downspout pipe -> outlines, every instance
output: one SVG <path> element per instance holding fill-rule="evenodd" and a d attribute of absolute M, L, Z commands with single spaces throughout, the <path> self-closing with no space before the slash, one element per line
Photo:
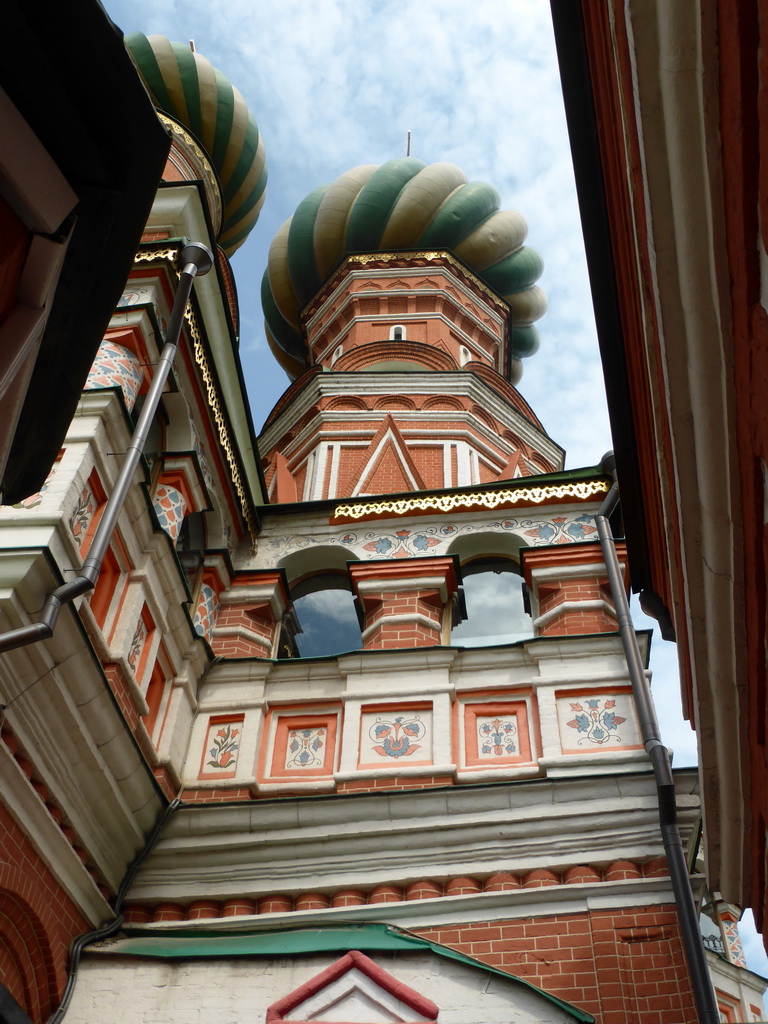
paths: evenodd
<path fill-rule="evenodd" d="M 139 869 L 156 845 L 166 824 L 175 811 L 181 806 L 182 801 L 177 797 L 167 806 L 158 819 L 149 838 L 143 848 L 130 866 L 118 890 L 114 906 L 115 918 L 105 926 L 80 935 L 75 938 L 70 949 L 68 976 L 59 1006 L 49 1018 L 47 1024 L 58 1024 L 66 1013 L 74 993 L 82 952 L 89 945 L 109 938 L 119 930 L 124 920 L 121 910 L 125 897 L 137 874 Z"/>
<path fill-rule="evenodd" d="M 633 624 L 609 518 L 620 501 L 614 454 L 610 452 L 602 460 L 603 469 L 613 478 L 613 483 L 595 518 L 596 525 L 626 660 L 644 746 L 650 757 L 656 782 L 661 836 L 670 874 L 700 1024 L 718 1024 L 720 1017 L 708 968 L 691 886 L 686 858 L 678 823 L 675 788 L 669 752 L 661 741 L 659 727 Z"/>
<path fill-rule="evenodd" d="M 54 590 L 45 599 L 38 621 L 0 634 L 0 653 L 51 638 L 62 607 L 93 588 L 97 582 L 107 550 L 141 458 L 146 440 L 176 354 L 183 320 L 195 277 L 207 274 L 213 264 L 213 257 L 209 249 L 201 243 L 188 243 L 179 253 L 179 262 L 182 268 L 172 311 L 166 332 L 166 338 L 147 397 L 125 454 L 124 460 L 116 481 L 94 535 L 88 555 L 77 577 Z"/>

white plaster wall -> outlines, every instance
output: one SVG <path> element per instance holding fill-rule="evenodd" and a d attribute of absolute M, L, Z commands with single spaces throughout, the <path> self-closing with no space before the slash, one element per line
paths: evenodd
<path fill-rule="evenodd" d="M 66 1024 L 94 1024 L 109 1019 L 117 1019 L 123 1024 L 207 1024 L 214 1019 L 233 1024 L 264 1024 L 267 1007 L 316 976 L 344 953 L 273 958 L 240 958 L 164 962 L 93 955 L 84 957 Z M 576 1018 L 534 990 L 478 967 L 477 969 L 430 953 L 373 953 L 369 957 L 401 982 L 439 1004 L 438 1024 L 466 1024 L 481 1021 L 485 1024 L 568 1024 Z"/>

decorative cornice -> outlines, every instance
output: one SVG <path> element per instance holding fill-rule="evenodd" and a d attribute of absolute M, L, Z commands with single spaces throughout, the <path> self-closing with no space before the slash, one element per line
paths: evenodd
<path fill-rule="evenodd" d="M 459 509 L 483 508 L 492 509 L 504 506 L 539 504 L 552 500 L 572 499 L 582 501 L 607 493 L 608 485 L 604 480 L 590 480 L 538 487 L 526 487 L 454 493 L 442 493 L 389 500 L 378 500 L 365 503 L 339 504 L 334 508 L 332 520 L 355 520 L 370 516 L 399 516 L 420 511 L 432 511 L 449 512 Z"/>
<path fill-rule="evenodd" d="M 479 290 L 492 305 L 494 309 L 505 308 L 506 304 L 501 300 L 499 295 L 495 292 L 465 265 L 446 250 L 413 251 L 404 250 L 399 251 L 352 255 L 348 257 L 344 266 L 356 264 L 364 267 L 371 263 L 387 263 L 398 261 L 422 259 L 430 262 L 439 260 L 443 265 L 447 264 L 466 278 Z"/>

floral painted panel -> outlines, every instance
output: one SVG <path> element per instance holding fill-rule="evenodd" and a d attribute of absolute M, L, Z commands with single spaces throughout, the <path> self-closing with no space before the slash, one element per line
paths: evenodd
<path fill-rule="evenodd" d="M 75 507 L 69 519 L 70 532 L 81 548 L 87 532 L 97 508 L 97 502 L 89 487 L 86 485 L 81 492 Z"/>
<path fill-rule="evenodd" d="M 563 752 L 589 752 L 620 749 L 636 749 L 642 746 L 630 693 L 590 693 L 575 695 L 559 696 L 557 702 L 559 730 Z"/>
<path fill-rule="evenodd" d="M 497 761 L 508 758 L 517 754 L 519 750 L 517 716 L 513 715 L 485 717 L 478 716 L 474 719 L 477 732 L 477 751 L 479 760 L 486 761 Z"/>
<path fill-rule="evenodd" d="M 284 765 L 285 770 L 316 770 L 323 767 L 325 763 L 327 740 L 327 729 L 323 726 L 292 729 L 287 731 Z"/>
<path fill-rule="evenodd" d="M 268 778 L 296 780 L 304 776 L 309 780 L 332 774 L 336 755 L 336 739 L 339 710 L 314 715 L 279 713 L 274 718 L 274 739 L 263 764 Z"/>
<path fill-rule="evenodd" d="M 223 720 L 219 718 L 213 718 L 210 722 L 206 742 L 201 774 L 210 777 L 215 774 L 224 777 L 232 777 L 236 771 L 241 740 L 242 724 L 242 718 Z"/>
<path fill-rule="evenodd" d="M 350 529 L 346 527 L 319 529 L 312 533 L 270 537 L 266 534 L 259 544 L 269 564 L 294 552 L 318 545 L 338 545 L 345 548 L 357 559 L 403 558 L 445 554 L 455 540 L 468 534 L 485 532 L 515 534 L 525 545 L 532 546 L 571 543 L 598 539 L 592 515 L 568 513 L 551 517 L 501 518 L 473 515 L 471 523 L 428 519 L 419 529 Z"/>
<path fill-rule="evenodd" d="M 428 764 L 432 761 L 431 742 L 432 710 L 414 710 L 393 708 L 391 710 L 363 713 L 361 723 L 361 737 L 360 764 L 389 766 L 408 763 Z"/>
<path fill-rule="evenodd" d="M 142 614 L 141 614 L 137 623 L 130 645 L 128 657 L 128 662 L 133 672 L 135 673 L 142 652 L 147 639 L 148 633 L 147 625 Z"/>

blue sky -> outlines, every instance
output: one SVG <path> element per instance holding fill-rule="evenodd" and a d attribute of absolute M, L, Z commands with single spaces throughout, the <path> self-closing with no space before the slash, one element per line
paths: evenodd
<path fill-rule="evenodd" d="M 554 439 L 566 448 L 569 469 L 597 464 L 611 442 L 549 12 L 547 0 L 327 0 L 213 0 L 104 0 L 107 11 L 124 32 L 162 33 L 175 41 L 190 41 L 242 92 L 265 140 L 269 173 L 266 203 L 251 237 L 233 259 L 241 310 L 241 358 L 257 431 L 288 382 L 266 347 L 258 292 L 271 238 L 307 193 L 360 163 L 380 163 L 405 154 L 407 130 L 412 132 L 412 154 L 426 162 L 446 160 L 459 164 L 470 180 L 489 181 L 501 192 L 502 207 L 520 210 L 529 224 L 528 242 L 544 257 L 545 269 L 541 284 L 549 298 L 549 311 L 539 323 L 541 350 L 527 361 L 519 388 Z M 653 647 L 654 690 L 665 743 L 675 749 L 677 765 L 695 764 L 695 738 L 680 714 L 675 647 L 655 637 Z M 752 966 L 768 971 L 760 940 L 744 931 Z M 654 625 L 636 610 L 637 625 L 647 628 Z"/>

